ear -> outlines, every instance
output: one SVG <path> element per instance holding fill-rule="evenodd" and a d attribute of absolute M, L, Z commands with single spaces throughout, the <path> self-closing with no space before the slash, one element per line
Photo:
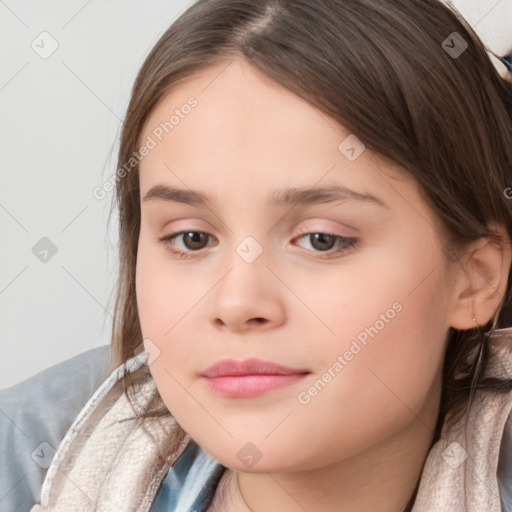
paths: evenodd
<path fill-rule="evenodd" d="M 450 314 L 450 326 L 459 330 L 473 329 L 478 325 L 485 325 L 493 318 L 504 296 L 511 265 L 512 251 L 511 244 L 506 230 L 501 226 L 488 226 L 499 235 L 479 239 L 470 245 L 460 262 L 462 272 L 458 281 L 459 285 L 456 289 L 455 303 Z"/>

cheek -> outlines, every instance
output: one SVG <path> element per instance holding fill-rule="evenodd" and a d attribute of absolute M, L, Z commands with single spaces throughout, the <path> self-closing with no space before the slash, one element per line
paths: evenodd
<path fill-rule="evenodd" d="M 359 372 L 354 371 L 346 377 L 352 381 L 347 385 L 356 391 L 353 396 L 355 403 L 370 404 L 368 420 L 371 420 L 371 408 L 378 410 L 383 420 L 387 419 L 391 424 L 399 418 L 411 420 L 414 414 L 420 414 L 426 402 L 434 398 L 443 361 L 446 335 L 447 330 L 442 289 L 442 275 L 436 269 L 425 279 L 425 273 L 414 272 L 412 266 L 409 273 L 402 267 L 402 275 L 398 274 L 396 281 L 387 283 L 387 293 L 383 294 L 381 303 L 374 302 L 373 317 L 366 316 L 367 322 L 361 332 L 368 335 L 360 353 L 358 363 Z M 391 304 L 396 304 L 392 313 L 383 310 Z M 375 321 L 380 317 L 382 322 Z"/>
<path fill-rule="evenodd" d="M 136 292 L 138 312 L 143 338 L 148 339 L 157 346 L 160 354 L 158 359 L 151 365 L 150 370 L 162 363 L 162 359 L 166 359 L 170 344 L 164 342 L 171 337 L 179 320 L 179 316 L 183 314 L 183 303 L 187 301 L 187 288 L 177 281 L 174 276 L 169 275 L 169 266 L 164 264 L 161 254 L 162 250 L 156 249 L 146 242 L 141 234 L 138 251 L 136 273 Z"/>
<path fill-rule="evenodd" d="M 327 346 L 318 346 L 314 356 L 323 358 L 317 374 L 301 388 L 301 407 L 294 412 L 296 424 L 308 425 L 316 434 L 308 433 L 308 440 L 343 438 L 327 452 L 322 443 L 311 447 L 311 453 L 320 453 L 324 458 L 343 456 L 347 457 L 371 443 L 376 443 L 398 432 L 417 419 L 434 429 L 431 418 L 437 404 L 444 351 L 444 330 L 437 325 L 442 324 L 442 311 L 437 302 L 440 296 L 425 290 L 421 293 L 404 294 L 404 286 L 408 280 L 404 277 L 402 282 L 389 281 L 386 287 L 378 286 L 374 293 L 351 296 L 353 301 L 345 304 L 335 326 L 337 334 Z M 282 438 L 300 440 L 294 430 L 283 425 Z M 323 418 L 321 424 L 311 424 L 310 418 Z M 439 277 L 434 274 L 430 277 L 435 280 Z"/>
<path fill-rule="evenodd" d="M 178 272 L 169 272 L 171 268 L 159 252 L 140 244 L 137 260 L 136 285 L 137 305 L 143 338 L 152 342 L 157 348 L 158 357 L 154 358 L 149 368 L 165 404 L 180 423 L 181 417 L 180 412 L 184 412 L 187 418 L 197 419 L 188 402 L 190 396 L 185 390 L 191 386 L 190 376 L 181 370 L 192 367 L 195 352 L 187 333 L 192 334 L 187 328 L 187 313 L 197 301 L 196 292 L 197 282 L 191 282 Z"/>
<path fill-rule="evenodd" d="M 387 255 L 384 251 L 371 261 L 360 260 L 351 267 L 351 271 L 331 283 L 331 293 L 322 305 L 323 318 L 335 334 L 325 334 L 326 343 L 318 347 L 325 372 L 337 361 L 338 355 L 343 357 L 343 368 L 322 393 L 325 404 L 330 402 L 337 405 L 337 410 L 346 409 L 348 404 L 360 413 L 365 409 L 370 423 L 372 412 L 376 408 L 396 414 L 401 410 L 407 415 L 406 403 L 412 410 L 419 411 L 442 366 L 447 330 L 446 301 L 440 254 L 432 250 L 430 254 L 419 244 L 410 243 L 400 247 L 394 247 Z"/>
<path fill-rule="evenodd" d="M 143 335 L 150 338 L 161 339 L 172 334 L 174 327 L 197 300 L 198 286 L 198 280 L 191 279 L 176 263 L 170 263 L 170 257 L 162 246 L 148 240 L 148 237 L 141 233 L 137 256 L 136 279 L 136 292 L 138 311 Z"/>
<path fill-rule="evenodd" d="M 150 370 L 166 404 L 171 409 L 172 400 L 179 400 L 181 391 L 193 383 L 194 372 L 199 371 L 197 355 L 202 353 L 203 346 L 207 344 L 206 322 L 197 323 L 197 315 L 203 305 L 201 301 L 205 299 L 216 280 L 210 274 L 199 278 L 197 271 L 187 271 L 187 265 L 180 265 L 176 262 L 170 262 L 169 256 L 164 249 L 156 244 L 149 244 L 142 235 L 137 255 L 136 288 L 137 304 L 143 339 L 149 339 L 156 346 L 159 355 L 150 366 Z"/>

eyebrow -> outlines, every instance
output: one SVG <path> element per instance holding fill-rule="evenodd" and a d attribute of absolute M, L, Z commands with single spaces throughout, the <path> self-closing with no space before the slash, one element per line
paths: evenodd
<path fill-rule="evenodd" d="M 324 204 L 349 200 L 372 203 L 384 208 L 391 209 L 384 201 L 372 194 L 358 192 L 344 186 L 338 185 L 331 185 L 326 187 L 316 188 L 296 188 L 292 187 L 284 190 L 276 190 L 272 196 L 267 200 L 267 206 L 275 208 L 287 206 L 292 207 L 300 205 L 320 204 Z M 198 207 L 210 207 L 217 202 L 215 196 L 198 191 L 188 190 L 172 187 L 165 185 L 159 184 L 152 187 L 145 195 L 141 202 L 147 202 L 153 200 L 162 200 L 168 202 L 173 202 L 182 203 Z"/>

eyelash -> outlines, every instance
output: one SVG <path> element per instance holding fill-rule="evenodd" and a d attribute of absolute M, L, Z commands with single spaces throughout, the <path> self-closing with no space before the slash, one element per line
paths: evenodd
<path fill-rule="evenodd" d="M 359 244 L 359 239 L 348 237 L 317 231 L 318 232 L 304 231 L 299 233 L 296 238 L 300 239 L 307 235 L 320 234 L 334 237 L 336 242 L 343 242 L 346 247 L 334 249 L 330 249 L 326 251 L 312 251 L 317 253 L 320 255 L 325 254 L 325 256 L 318 256 L 322 259 L 332 259 L 338 254 L 347 252 L 348 250 L 357 248 Z M 193 257 L 192 254 L 201 252 L 203 249 L 195 251 L 184 251 L 173 249 L 171 242 L 180 235 L 191 233 L 199 233 L 207 235 L 209 234 L 207 232 L 187 230 L 174 233 L 165 236 L 158 239 L 165 247 L 171 253 L 179 255 L 180 259 L 185 259 Z"/>

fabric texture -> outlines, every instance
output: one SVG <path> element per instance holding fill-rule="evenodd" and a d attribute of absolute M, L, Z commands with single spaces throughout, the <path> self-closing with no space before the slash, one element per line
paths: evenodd
<path fill-rule="evenodd" d="M 65 436 L 45 478 L 41 493 L 41 504 L 44 510 L 92 512 L 98 510 L 111 511 L 149 511 L 159 487 L 170 466 L 176 461 L 190 439 L 179 427 L 173 417 L 169 417 L 147 422 L 144 429 L 138 425 L 131 405 L 123 392 L 122 379 L 126 371 L 134 371 L 142 364 L 140 356 L 136 356 L 114 371 L 90 399 Z M 148 379 L 137 391 L 142 408 L 150 400 L 156 389 L 153 379 Z M 176 438 L 175 446 L 169 455 L 163 453 L 162 442 L 169 437 Z"/>
<path fill-rule="evenodd" d="M 504 433 L 500 450 L 499 464 L 498 466 L 499 490 L 501 495 L 502 507 L 503 512 L 512 512 L 512 413 L 508 419 Z"/>
<path fill-rule="evenodd" d="M 41 487 L 47 470 L 59 444 L 75 418 L 93 393 L 110 373 L 109 347 L 105 345 L 87 351 L 51 367 L 16 385 L 0 390 L 0 512 L 21 512 L 29 510 L 35 501 L 39 501 Z"/>
<path fill-rule="evenodd" d="M 31 512 L 54 511 L 70 512 L 103 511 L 171 512 L 176 511 L 199 512 L 206 511 L 225 468 L 197 446 L 172 418 L 149 421 L 145 431 L 134 417 L 134 411 L 122 392 L 121 379 L 126 371 L 134 371 L 146 362 L 139 355 L 115 370 L 101 385 L 80 412 L 60 444 L 44 480 L 40 503 L 31 508 Z M 467 424 L 445 421 L 439 441 L 431 448 L 425 463 L 413 512 L 436 512 L 440 510 L 479 512 L 510 512 L 512 508 L 512 423 L 510 416 L 512 405 L 512 392 L 497 394 L 479 390 L 469 413 Z M 512 378 L 512 329 L 500 329 L 490 337 L 491 361 L 486 375 Z M 150 399 L 156 388 L 152 379 L 148 379 L 139 390 L 141 404 Z M 170 435 L 175 441 L 171 450 L 164 453 L 162 440 Z M 0 500 L 0 510 L 30 510 L 21 508 L 4 509 Z"/>
<path fill-rule="evenodd" d="M 497 394 L 480 390 L 476 394 L 467 419 L 454 423 L 448 417 L 444 424 L 439 441 L 431 448 L 423 469 L 418 494 L 413 508 L 414 512 L 449 510 L 453 512 L 498 512 L 502 510 L 499 491 L 500 483 L 497 476 L 501 441 L 512 406 L 512 392 Z M 484 373 L 484 377 L 512 378 L 512 329 L 500 329 L 488 338 L 491 349 L 491 359 Z"/>

